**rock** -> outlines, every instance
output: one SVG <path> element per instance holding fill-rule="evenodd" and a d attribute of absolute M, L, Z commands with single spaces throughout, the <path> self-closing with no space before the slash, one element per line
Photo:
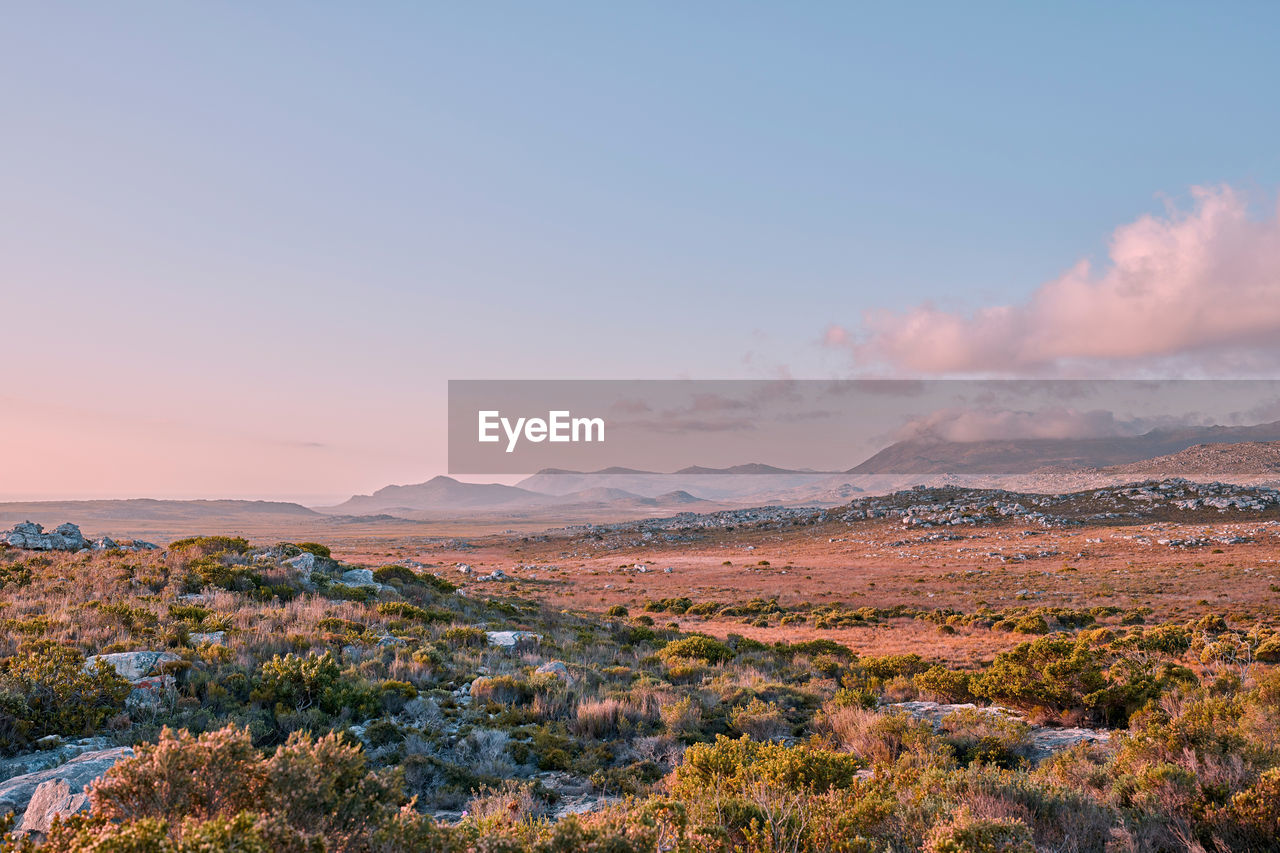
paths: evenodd
<path fill-rule="evenodd" d="M 70 523 L 61 524 L 50 533 L 44 533 L 42 525 L 28 521 L 15 525 L 13 529 L 1 535 L 0 540 L 12 547 L 30 550 L 46 550 L 77 551 L 85 547 L 87 543 L 78 527 Z"/>
<path fill-rule="evenodd" d="M 316 568 L 316 556 L 308 552 L 304 552 L 296 556 L 283 561 L 283 565 L 287 566 L 308 580 L 310 575 Z"/>
<path fill-rule="evenodd" d="M 20 754 L 0 761 L 0 782 L 19 776 L 55 767 L 83 754 L 110 748 L 112 744 L 110 740 L 104 737 L 91 737 L 63 743 L 62 738 L 56 735 L 50 735 L 37 741 L 37 746 L 43 747 L 38 751 Z"/>
<path fill-rule="evenodd" d="M 133 756 L 133 750 L 127 746 L 83 753 L 56 767 L 14 777 L 0 783 L 0 814 L 11 811 L 23 817 L 16 827 L 17 831 L 36 831 L 43 820 L 45 829 L 58 808 L 76 808 L 75 795 L 82 794 L 90 783 L 100 777 L 119 761 Z M 36 792 L 47 783 L 59 780 L 63 784 L 46 788 L 37 804 L 43 810 L 39 813 L 34 811 L 28 824 L 27 813 L 35 798 Z"/>
<path fill-rule="evenodd" d="M 541 641 L 542 637 L 538 633 L 523 631 L 487 631 L 486 636 L 490 645 L 506 648 L 514 648 L 520 645 L 535 645 Z"/>
<path fill-rule="evenodd" d="M 136 551 L 143 551 L 158 550 L 159 546 L 149 542 L 135 539 L 132 542 L 130 547 Z"/>
<path fill-rule="evenodd" d="M 341 579 L 342 583 L 349 586 L 382 588 L 381 584 L 377 583 L 374 579 L 372 570 L 368 569 L 352 569 L 344 572 Z"/>
<path fill-rule="evenodd" d="M 405 645 L 407 641 L 402 638 L 388 634 L 379 638 L 377 642 L 377 647 L 385 647 Z"/>
<path fill-rule="evenodd" d="M 1107 731 L 1075 727 L 1071 728 L 1051 728 L 1038 726 L 1033 728 L 1030 738 L 1030 760 L 1037 763 L 1063 750 L 1068 749 L 1082 742 L 1105 743 L 1110 741 L 1111 733 Z"/>
<path fill-rule="evenodd" d="M 47 833 L 55 818 L 63 817 L 89 810 L 89 798 L 87 792 L 83 790 L 73 793 L 67 780 L 59 778 L 43 782 L 36 788 L 21 820 L 14 826 L 17 833 Z"/>
<path fill-rule="evenodd" d="M 131 682 L 136 682 L 160 675 L 163 664 L 181 660 L 180 656 L 172 652 L 150 651 L 134 651 L 88 656 L 85 663 L 85 670 L 89 669 L 99 660 L 109 663 L 120 676 Z"/>
<path fill-rule="evenodd" d="M 534 673 L 552 675 L 561 679 L 567 683 L 571 681 L 571 677 L 566 664 L 560 661 L 550 661 L 538 666 Z"/>
<path fill-rule="evenodd" d="M 1027 736 L 1026 757 L 1034 763 L 1038 763 L 1058 752 L 1085 741 L 1096 743 L 1107 743 L 1112 735 L 1109 731 L 1084 728 L 1059 728 L 1031 725 Z M 1021 720 L 1021 715 L 1011 709 L 999 706 L 978 706 L 972 703 L 950 704 L 922 701 L 914 701 L 887 705 L 888 709 L 905 711 L 915 717 L 930 722 L 934 727 L 939 727 L 943 718 L 958 711 L 975 710 L 985 714 L 1017 720 Z"/>
<path fill-rule="evenodd" d="M 97 551 L 118 549 L 121 545 L 109 537 L 104 536 L 94 541 L 91 546 L 93 550 Z"/>
<path fill-rule="evenodd" d="M 126 699 L 126 707 L 131 710 L 153 710 L 158 708 L 162 697 L 172 691 L 176 685 L 176 679 L 170 675 L 161 675 L 132 682 L 134 688 Z"/>
<path fill-rule="evenodd" d="M 192 645 L 214 645 L 225 646 L 225 631 L 217 631 L 213 632 L 197 632 L 188 634 L 188 638 Z"/>

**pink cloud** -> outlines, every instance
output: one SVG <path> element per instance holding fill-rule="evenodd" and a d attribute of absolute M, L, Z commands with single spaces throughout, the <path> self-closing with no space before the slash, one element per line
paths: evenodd
<path fill-rule="evenodd" d="M 904 373 L 1025 375 L 1098 374 L 1171 368 L 1202 374 L 1243 374 L 1280 367 L 1280 216 L 1260 220 L 1250 218 L 1244 197 L 1229 187 L 1193 188 L 1194 209 L 1186 213 L 1172 210 L 1162 217 L 1148 215 L 1115 230 L 1110 242 L 1108 263 L 1099 270 L 1083 259 L 1057 279 L 1042 285 L 1022 304 L 984 307 L 970 314 L 947 312 L 926 304 L 904 312 L 869 312 L 857 341 L 837 326 L 826 330 L 826 343 L 851 347 L 860 364 Z"/>

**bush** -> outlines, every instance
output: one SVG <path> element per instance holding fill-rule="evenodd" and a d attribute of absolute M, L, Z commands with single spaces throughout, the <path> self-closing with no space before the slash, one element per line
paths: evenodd
<path fill-rule="evenodd" d="M 914 675 L 913 682 L 918 690 L 932 700 L 949 703 L 964 702 L 971 699 L 970 685 L 971 673 L 949 670 L 940 665 L 935 665 L 925 671 Z"/>
<path fill-rule="evenodd" d="M 197 536 L 170 542 L 169 551 L 180 551 L 197 552 L 202 555 L 208 555 L 224 553 L 246 554 L 251 548 L 250 543 L 241 537 L 215 536 Z"/>
<path fill-rule="evenodd" d="M 949 714 L 942 719 L 940 725 L 943 739 L 955 749 L 958 761 L 965 764 L 974 763 L 993 764 L 1007 769 L 1018 766 L 1029 747 L 1030 726 L 1020 721 L 1012 719 L 1000 713 L 973 708 L 962 710 Z"/>
<path fill-rule="evenodd" d="M 380 583 L 389 584 L 394 581 L 404 584 L 415 584 L 418 580 L 418 575 L 409 568 L 398 565 L 390 565 L 377 568 L 373 572 L 374 579 Z"/>
<path fill-rule="evenodd" d="M 482 647 L 488 644 L 487 635 L 483 629 L 466 626 L 459 626 L 449 628 L 443 632 L 442 637 L 449 645 L 456 647 Z"/>
<path fill-rule="evenodd" d="M 734 657 L 734 651 L 724 644 L 709 637 L 693 635 L 669 643 L 660 651 L 661 656 L 669 662 L 681 659 L 696 660 L 712 665 L 729 661 Z"/>
<path fill-rule="evenodd" d="M 757 742 L 745 736 L 736 741 L 719 734 L 713 744 L 694 744 L 685 750 L 683 762 L 674 770 L 670 789 L 675 796 L 695 800 L 704 797 L 707 791 L 716 788 L 732 790 L 760 781 L 775 784 L 786 790 L 818 793 L 835 788 L 847 788 L 855 782 L 862 762 L 851 755 L 802 745 L 796 746 Z"/>
<path fill-rule="evenodd" d="M 136 757 L 119 763 L 91 788 L 91 817 L 69 822 L 63 835 L 70 840 L 90 832 L 103 821 L 128 821 L 129 831 L 180 839 L 177 851 L 239 850 L 367 850 L 377 834 L 404 831 L 403 796 L 396 774 L 369 772 L 361 748 L 344 744 L 336 734 L 314 739 L 297 731 L 267 759 L 254 749 L 248 731 L 232 726 L 197 737 L 165 728 L 156 744 L 138 746 Z M 234 827 L 255 829 L 264 846 L 200 846 L 196 840 L 222 837 Z M 65 850 L 172 850 L 152 841 L 140 846 L 77 846 L 59 841 Z M 288 839 L 286 847 L 273 839 Z M 180 817 L 187 819 L 181 824 L 171 822 Z M 221 820 L 231 824 L 206 823 Z"/>
<path fill-rule="evenodd" d="M 28 640 L 21 645 L 16 654 L 0 662 L 0 752 L 17 752 L 30 747 L 36 739 L 51 734 L 80 736 L 91 734 L 101 727 L 109 717 L 121 711 L 132 686 L 117 674 L 113 667 L 101 661 L 86 670 L 84 655 L 76 649 L 47 640 Z"/>
<path fill-rule="evenodd" d="M 1008 818 L 1003 819 L 977 818 L 965 807 L 954 817 L 938 826 L 931 832 L 922 849 L 928 853 L 1036 853 L 1030 827 L 1020 820 Z"/>

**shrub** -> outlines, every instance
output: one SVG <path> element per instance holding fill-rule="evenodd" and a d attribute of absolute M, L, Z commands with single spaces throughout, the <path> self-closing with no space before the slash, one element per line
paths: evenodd
<path fill-rule="evenodd" d="M 674 796 L 696 800 L 705 796 L 708 790 L 722 786 L 732 790 L 763 780 L 787 790 L 818 793 L 835 788 L 847 788 L 854 783 L 863 762 L 851 755 L 803 745 L 793 746 L 753 741 L 745 736 L 735 741 L 719 734 L 713 744 L 694 744 L 685 750 L 683 762 L 674 771 L 670 785 Z"/>
<path fill-rule="evenodd" d="M 729 661 L 734 657 L 734 651 L 724 644 L 709 637 L 693 635 L 668 643 L 661 651 L 662 657 L 669 662 L 679 659 L 685 659 L 701 661 L 712 665 Z"/>
<path fill-rule="evenodd" d="M 1017 767 L 1029 746 L 1030 727 L 1021 721 L 1012 719 L 1000 713 L 972 708 L 960 710 L 943 717 L 940 724 L 943 739 L 955 749 L 958 759 L 963 763 L 985 763 L 1007 768 Z"/>
<path fill-rule="evenodd" d="M 928 754 L 938 750 L 940 744 L 928 723 L 914 718 L 904 712 L 886 713 L 851 705 L 829 708 L 822 721 L 823 726 L 832 733 L 841 747 L 859 758 L 871 763 L 892 763 L 907 751 Z"/>
<path fill-rule="evenodd" d="M 928 853 L 1036 853 L 1030 827 L 1020 820 L 1010 818 L 998 819 L 977 817 L 967 808 L 962 808 L 959 813 L 947 821 L 938 825 L 930 833 L 922 849 Z"/>
<path fill-rule="evenodd" d="M 613 605 L 606 610 L 605 615 L 611 618 L 626 618 L 629 614 L 628 609 L 621 605 Z"/>
<path fill-rule="evenodd" d="M 794 643 L 780 647 L 784 652 L 794 655 L 800 654 L 812 657 L 824 655 L 847 661 L 858 657 L 851 649 L 844 645 L 829 639 L 822 638 Z"/>
<path fill-rule="evenodd" d="M 967 701 L 972 698 L 970 687 L 971 674 L 967 672 L 949 670 L 940 665 L 935 665 L 924 671 L 915 675 L 913 681 L 919 691 L 935 701 L 954 703 Z"/>
<path fill-rule="evenodd" d="M 403 584 L 415 584 L 418 580 L 418 575 L 409 568 L 398 565 L 390 565 L 377 568 L 373 572 L 374 579 L 380 583 L 389 584 L 394 581 Z"/>
<path fill-rule="evenodd" d="M 209 555 L 223 553 L 245 554 L 250 550 L 251 546 L 249 542 L 241 537 L 215 536 L 197 536 L 170 542 L 169 551 L 180 551 L 197 552 L 202 555 Z"/>
<path fill-rule="evenodd" d="M 1031 634 L 1047 634 L 1049 630 L 1047 622 L 1042 615 L 1032 614 L 1021 618 L 1016 621 L 1013 627 L 1014 633 Z"/>
<path fill-rule="evenodd" d="M 791 727 L 784 714 L 775 703 L 765 703 L 757 697 L 752 699 L 747 705 L 734 708 L 729 714 L 729 722 L 733 729 L 756 740 L 776 740 L 791 732 Z"/>
<path fill-rule="evenodd" d="M 122 709 L 132 687 L 109 665 L 101 661 L 86 670 L 84 655 L 76 649 L 47 640 L 28 640 L 21 644 L 16 654 L 0 662 L 0 752 L 15 752 L 29 747 L 34 740 L 49 734 L 87 735 L 99 729 L 109 717 Z"/>
<path fill-rule="evenodd" d="M 486 632 L 482 629 L 468 626 L 456 626 L 443 631 L 442 638 L 450 645 L 456 647 L 481 647 L 486 645 L 488 641 Z"/>
<path fill-rule="evenodd" d="M 862 657 L 858 662 L 871 677 L 887 680 L 896 676 L 912 676 L 927 669 L 929 665 L 917 654 L 888 655 L 879 657 Z"/>
<path fill-rule="evenodd" d="M 332 734 L 318 739 L 296 732 L 267 759 L 254 750 L 247 730 L 229 727 L 197 737 L 164 728 L 157 744 L 138 746 L 136 757 L 117 764 L 91 788 L 91 817 L 69 824 L 68 834 L 94 826 L 93 821 L 124 820 L 129 830 L 180 838 L 176 851 L 241 850 L 368 850 L 375 835 L 404 829 L 403 797 L 396 774 L 369 772 L 362 751 Z M 205 819 L 239 821 L 242 829 L 257 827 L 266 846 L 200 846 L 195 839 L 226 836 L 225 825 L 192 824 Z M 64 846 L 65 850 L 171 851 L 157 841 L 138 846 Z M 303 839 L 317 836 L 324 841 L 300 846 Z M 275 838 L 292 839 L 288 846 L 276 846 Z M 250 813 L 258 816 L 247 822 L 237 815 Z M 189 819 L 180 824 L 172 822 L 180 816 Z"/>

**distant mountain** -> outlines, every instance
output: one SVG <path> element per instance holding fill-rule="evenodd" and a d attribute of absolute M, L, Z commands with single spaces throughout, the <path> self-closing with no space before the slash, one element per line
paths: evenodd
<path fill-rule="evenodd" d="M 388 486 L 369 495 L 358 495 L 337 506 L 317 508 L 330 517 L 340 515 L 366 518 L 373 513 L 382 513 L 403 518 L 420 520 L 456 516 L 506 515 L 525 517 L 580 517 L 585 513 L 596 515 L 614 512 L 679 512 L 706 502 L 686 492 L 675 490 L 650 497 L 599 484 L 562 494 L 544 494 L 514 485 L 465 483 L 446 476 L 438 476 L 424 483 Z"/>
<path fill-rule="evenodd" d="M 619 489 L 642 497 L 655 498 L 674 491 L 686 492 L 692 498 L 715 502 L 740 503 L 756 496 L 794 489 L 824 481 L 832 476 L 831 472 L 785 469 L 757 463 L 752 463 L 725 468 L 689 467 L 673 473 L 642 472 L 625 469 L 606 469 L 595 472 L 579 472 L 550 469 L 539 472 L 519 482 L 519 488 L 550 495 L 564 495 L 595 488 Z"/>
<path fill-rule="evenodd" d="M 437 476 L 426 482 L 412 485 L 390 485 L 378 490 L 371 495 L 356 495 L 341 504 L 332 507 L 318 508 L 323 512 L 350 514 L 389 513 L 431 511 L 490 509 L 524 509 L 558 502 L 552 497 L 522 488 L 498 484 L 465 483 L 446 476 Z"/>
<path fill-rule="evenodd" d="M 1162 429 L 1135 436 L 1079 439 L 1027 439 L 956 442 L 925 438 L 900 441 L 882 450 L 846 473 L 854 475 L 914 475 L 947 474 L 999 475 L 1028 474 L 1051 466 L 1072 470 L 1123 465 L 1178 453 L 1198 444 L 1233 444 L 1245 442 L 1267 442 L 1280 440 L 1280 421 L 1253 426 Z"/>
<path fill-rule="evenodd" d="M 321 517 L 317 512 L 295 503 L 274 501 L 121 499 L 105 500 L 0 502 L 0 523 L 9 524 L 29 518 L 33 520 L 49 519 L 70 520 L 76 523 L 139 519 L 155 521 L 196 522 L 211 518 L 267 519 L 272 518 L 306 519 Z"/>

